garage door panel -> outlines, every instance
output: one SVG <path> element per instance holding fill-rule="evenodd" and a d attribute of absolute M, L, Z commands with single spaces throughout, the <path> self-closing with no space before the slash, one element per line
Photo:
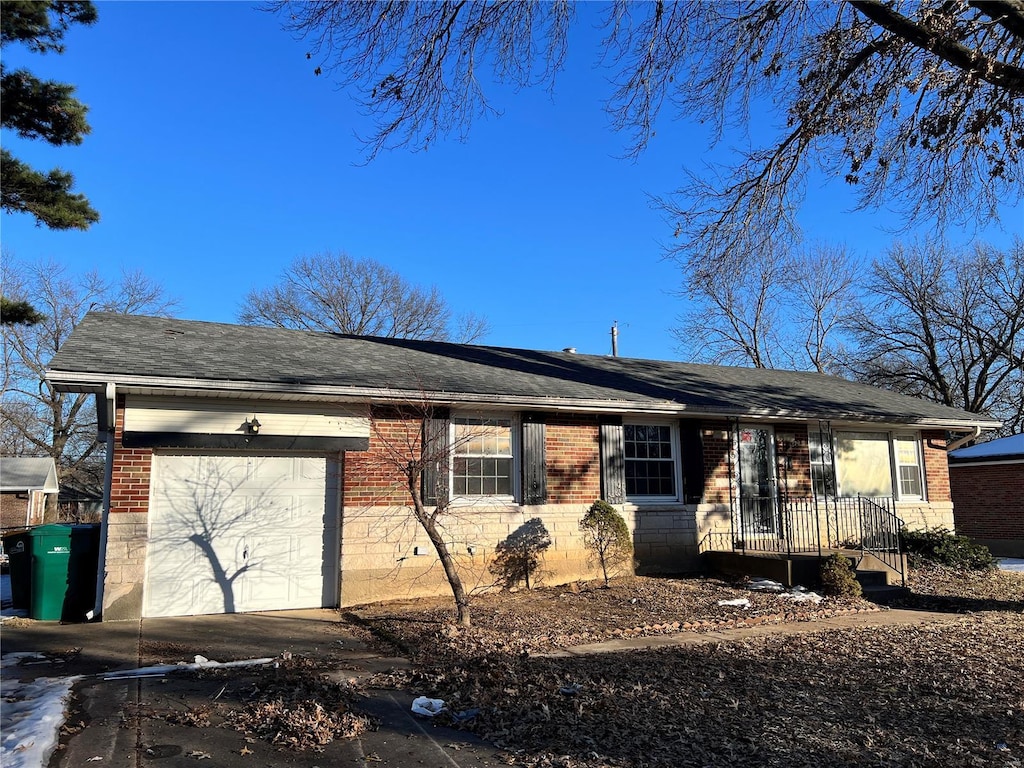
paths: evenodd
<path fill-rule="evenodd" d="M 325 458 L 166 454 L 157 454 L 154 463 L 144 615 L 150 616 L 181 615 L 326 606 L 336 604 L 337 558 L 337 495 L 328 490 L 328 462 Z"/>

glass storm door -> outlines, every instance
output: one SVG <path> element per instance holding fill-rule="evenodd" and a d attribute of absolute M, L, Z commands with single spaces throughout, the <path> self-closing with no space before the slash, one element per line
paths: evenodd
<path fill-rule="evenodd" d="M 775 485 L 773 443 L 773 433 L 770 428 L 741 425 L 738 429 L 737 447 L 738 486 L 740 505 L 740 518 L 738 522 L 742 538 L 779 534 Z"/>

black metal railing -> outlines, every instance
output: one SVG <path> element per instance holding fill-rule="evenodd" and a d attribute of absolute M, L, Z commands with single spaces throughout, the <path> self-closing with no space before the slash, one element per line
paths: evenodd
<path fill-rule="evenodd" d="M 793 555 L 798 554 L 815 554 L 823 557 L 824 550 L 851 549 L 871 554 L 899 574 L 905 585 L 904 563 L 899 546 L 899 532 L 903 522 L 894 512 L 893 499 L 883 498 L 857 497 L 779 501 L 771 497 L 743 497 L 733 515 L 733 525 L 730 531 L 713 531 L 705 535 L 699 544 L 699 551 L 731 551 Z M 826 536 L 822 538 L 819 521 L 825 519 Z"/>
<path fill-rule="evenodd" d="M 899 533 L 904 523 L 894 512 L 895 505 L 891 498 L 871 498 L 860 496 L 834 499 L 830 502 L 833 506 L 828 517 L 829 525 L 829 546 L 834 548 L 855 549 L 872 555 L 899 574 L 901 582 L 905 584 L 904 562 L 900 548 Z"/>

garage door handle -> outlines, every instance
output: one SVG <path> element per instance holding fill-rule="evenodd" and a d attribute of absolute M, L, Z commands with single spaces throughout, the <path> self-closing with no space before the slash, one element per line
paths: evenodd
<path fill-rule="evenodd" d="M 248 559 L 248 555 L 249 553 L 248 547 L 245 547 L 243 551 L 243 559 Z"/>

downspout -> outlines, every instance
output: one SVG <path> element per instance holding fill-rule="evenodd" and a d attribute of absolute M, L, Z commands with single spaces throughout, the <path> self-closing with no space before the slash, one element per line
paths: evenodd
<path fill-rule="evenodd" d="M 981 435 L 982 429 L 980 426 L 974 426 L 971 433 L 954 441 L 946 447 L 947 453 L 955 450 L 961 447 L 967 443 L 977 439 Z"/>
<path fill-rule="evenodd" d="M 116 386 L 112 381 L 106 384 L 105 398 L 97 395 L 98 432 L 97 441 L 104 435 L 106 446 L 103 497 L 94 608 L 91 619 L 102 615 L 105 580 L 105 561 L 112 482 L 116 417 Z"/>

